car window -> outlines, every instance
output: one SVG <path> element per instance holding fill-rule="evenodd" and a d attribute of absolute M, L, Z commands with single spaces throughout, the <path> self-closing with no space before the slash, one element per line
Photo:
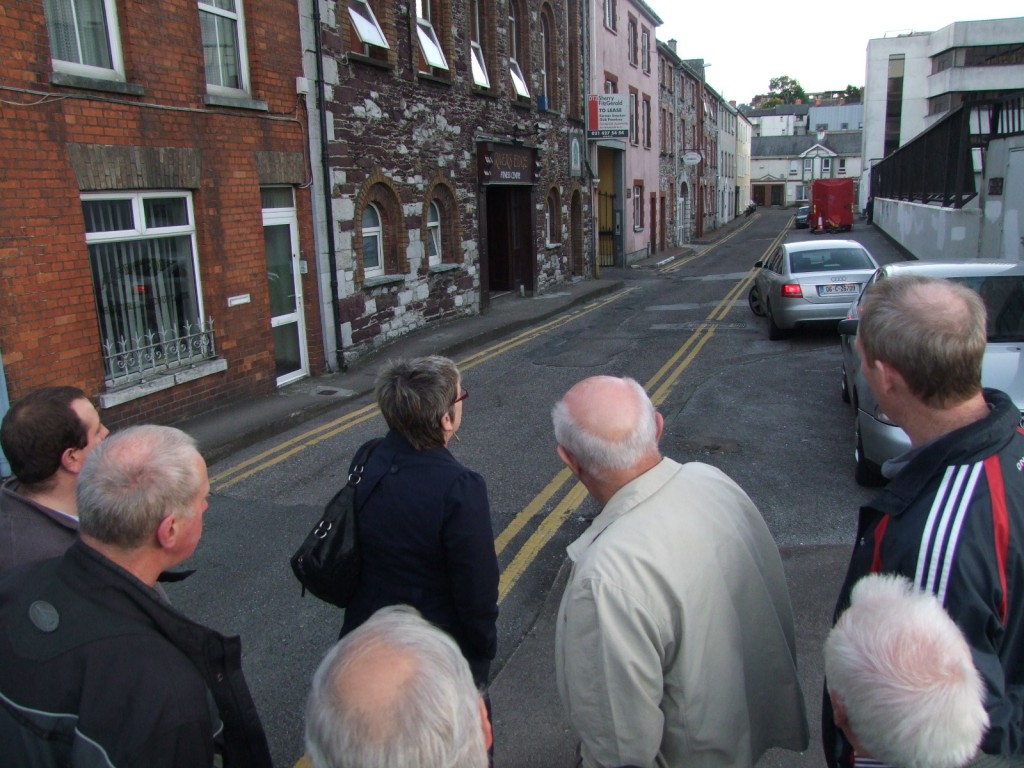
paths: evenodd
<path fill-rule="evenodd" d="M 791 255 L 791 272 L 800 273 L 824 271 L 842 271 L 860 269 L 870 269 L 875 266 L 866 252 L 860 249 L 852 248 L 834 248 L 799 252 Z"/>
<path fill-rule="evenodd" d="M 988 341 L 1024 341 L 1024 276 L 981 276 L 967 278 L 952 278 L 958 282 L 967 285 L 981 295 L 986 307 L 988 322 L 987 327 Z"/>
<path fill-rule="evenodd" d="M 767 261 L 766 266 L 770 271 L 779 272 L 780 270 L 782 255 L 782 248 L 778 248 Z"/>

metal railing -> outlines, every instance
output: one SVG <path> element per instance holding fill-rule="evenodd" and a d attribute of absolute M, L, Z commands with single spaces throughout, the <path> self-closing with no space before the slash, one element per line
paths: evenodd
<path fill-rule="evenodd" d="M 970 98 L 943 119 L 871 168 L 871 197 L 939 205 L 943 207 L 961 208 L 977 196 L 976 175 L 983 171 L 985 150 L 992 139 L 1024 133 L 1024 91 L 997 99 Z"/>
<path fill-rule="evenodd" d="M 196 325 L 186 322 L 178 333 L 177 329 L 150 331 L 130 339 L 123 337 L 103 343 L 103 355 L 107 385 L 114 388 L 125 385 L 143 383 L 155 376 L 165 374 L 174 370 L 194 366 L 198 362 L 216 357 L 214 322 L 211 317 L 204 322 L 200 318 Z"/>

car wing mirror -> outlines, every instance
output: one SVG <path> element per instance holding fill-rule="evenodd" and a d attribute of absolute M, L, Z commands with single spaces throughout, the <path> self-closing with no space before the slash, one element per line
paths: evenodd
<path fill-rule="evenodd" d="M 763 268 L 765 263 L 761 260 L 759 260 L 754 263 L 754 268 Z"/>
<path fill-rule="evenodd" d="M 859 324 L 859 320 L 855 318 L 847 318 L 838 322 L 838 331 L 839 335 L 843 335 L 856 336 Z"/>

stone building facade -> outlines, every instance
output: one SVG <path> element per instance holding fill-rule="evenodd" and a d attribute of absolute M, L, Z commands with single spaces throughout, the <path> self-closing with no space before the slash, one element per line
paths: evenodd
<path fill-rule="evenodd" d="M 335 304 L 338 334 L 325 333 L 325 344 L 340 346 L 338 359 L 349 362 L 427 324 L 486 311 L 492 300 L 507 293 L 519 298 L 542 293 L 566 282 L 592 275 L 590 194 L 583 161 L 583 80 L 580 30 L 581 0 L 415 0 L 407 4 L 370 0 L 327 0 L 323 17 L 313 8 L 306 10 L 318 44 L 326 118 L 322 146 L 328 169 L 332 255 L 321 249 L 322 284 L 338 286 L 322 302 Z M 307 57 L 306 74 L 315 80 L 317 65 Z"/>

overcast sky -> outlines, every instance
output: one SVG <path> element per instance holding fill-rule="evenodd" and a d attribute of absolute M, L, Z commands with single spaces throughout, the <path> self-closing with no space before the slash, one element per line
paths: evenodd
<path fill-rule="evenodd" d="M 922 3 L 905 0 L 868 0 L 828 4 L 780 3 L 684 2 L 680 0 L 646 0 L 663 21 L 655 36 L 662 41 L 676 38 L 681 59 L 702 58 L 711 65 L 707 70 L 707 82 L 726 99 L 747 104 L 754 95 L 768 92 L 770 78 L 783 75 L 796 79 L 807 92 L 845 89 L 846 85 L 864 86 L 867 41 L 905 31 L 934 31 L 957 21 L 1021 17 L 1022 0 L 983 0 L 974 11 L 961 1 L 937 0 Z"/>

